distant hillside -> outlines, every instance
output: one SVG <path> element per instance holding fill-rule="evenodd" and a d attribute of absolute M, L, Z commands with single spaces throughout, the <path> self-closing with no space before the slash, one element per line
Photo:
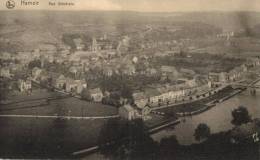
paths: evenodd
<path fill-rule="evenodd" d="M 152 13 L 130 12 L 108 11 L 101 12 L 95 11 L 18 11 L 0 11 L 0 38 L 6 38 L 13 42 L 29 48 L 40 42 L 59 43 L 64 33 L 83 33 L 91 36 L 96 34 L 111 33 L 124 35 L 123 34 L 134 32 L 140 28 L 148 24 L 162 25 L 174 25 L 189 22 L 190 27 L 186 27 L 195 35 L 200 32 L 212 32 L 211 28 L 220 28 L 223 30 L 244 30 L 249 33 L 250 36 L 260 33 L 259 29 L 260 19 L 260 13 L 256 12 L 205 12 L 183 13 Z M 199 26 L 204 26 L 205 31 L 201 31 Z M 208 26 L 203 25 L 208 23 Z"/>
<path fill-rule="evenodd" d="M 238 30 L 251 28 L 257 24 L 260 23 L 260 12 L 196 12 L 194 13 L 185 13 L 178 17 L 174 17 L 177 19 L 175 20 L 197 21 L 213 25 L 220 27 L 224 29 L 233 30 Z"/>
<path fill-rule="evenodd" d="M 170 23 L 176 21 L 197 21 L 209 24 L 226 28 L 230 28 L 251 27 L 259 23 L 260 23 L 260 12 L 192 12 L 188 13 L 184 12 L 168 13 L 148 13 L 134 12 L 106 11 L 68 11 L 15 11 L 11 12 L 5 11 L 0 11 L 0 24 L 18 24 L 29 23 L 42 25 L 46 25 L 46 22 L 63 23 L 81 24 L 86 22 L 98 24 L 101 23 L 112 24 L 127 23 L 139 23 L 137 24 L 159 22 Z M 47 24 L 51 26 L 51 23 Z"/>

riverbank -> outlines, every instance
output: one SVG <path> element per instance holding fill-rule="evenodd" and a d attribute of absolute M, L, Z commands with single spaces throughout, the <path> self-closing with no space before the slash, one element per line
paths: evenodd
<path fill-rule="evenodd" d="M 189 109 L 194 109 L 193 107 L 195 106 L 196 109 L 196 107 L 200 108 L 196 110 L 193 110 L 191 114 L 184 115 L 182 116 L 192 115 L 196 115 L 206 111 L 210 109 L 218 104 L 222 103 L 227 100 L 235 96 L 245 90 L 243 89 L 234 89 L 230 86 L 227 87 L 215 94 L 209 97 L 202 100 L 196 105 L 187 105 L 192 107 Z M 167 118 L 161 119 L 160 117 L 160 122 L 154 123 L 152 122 L 150 122 L 154 124 L 151 124 L 149 132 L 150 132 L 150 135 L 156 134 L 158 131 L 163 130 L 166 128 L 169 128 L 169 126 L 177 126 L 181 123 L 181 119 L 177 117 L 179 116 L 180 118 L 181 116 L 177 114 L 178 115 L 175 120 L 173 118 L 171 122 L 168 118 L 168 121 Z M 170 116 L 170 115 L 174 116 L 176 114 L 173 112 L 163 112 L 166 113 L 164 116 Z M 85 154 L 90 150 L 87 149 L 82 151 L 84 152 L 78 152 L 84 155 Z M 155 110 L 159 112 L 160 112 L 163 110 L 168 109 L 170 108 L 165 108 L 161 110 Z M 184 107 L 180 105 L 179 107 L 183 108 Z M 177 108 L 177 110 L 182 110 L 179 108 Z M 97 151 L 97 148 L 94 149 Z M 203 106 L 200 105 L 203 104 Z M 190 103 L 193 104 L 195 103 Z"/>
<path fill-rule="evenodd" d="M 146 133 L 147 131 L 149 135 L 151 135 L 157 132 L 170 126 L 173 126 L 179 124 L 181 122 L 180 119 L 170 119 L 172 120 L 162 121 L 162 122 L 155 125 L 151 127 L 145 127 Z M 94 146 L 74 152 L 71 154 L 72 158 L 84 157 L 93 155 L 98 153 L 100 149 L 100 147 L 101 146 L 97 145 L 95 146 Z M 121 141 L 128 140 L 126 139 L 128 138 L 119 139 L 119 141 Z"/>
<path fill-rule="evenodd" d="M 207 110 L 208 110 L 216 105 L 215 103 L 219 103 L 219 101 L 223 102 L 223 101 L 228 99 L 232 97 L 241 92 L 241 90 L 235 90 L 231 87 L 229 86 L 227 87 L 215 94 L 205 99 L 201 100 L 198 104 L 204 103 L 203 107 L 199 106 L 201 105 L 197 105 L 195 106 L 200 108 L 198 109 L 190 112 L 178 113 L 178 111 L 175 115 L 175 112 L 163 112 L 167 109 L 170 109 L 168 108 L 164 108 L 160 110 L 156 110 L 156 111 L 165 113 L 165 116 L 169 116 L 171 115 L 174 117 L 166 117 L 162 118 L 162 117 L 157 115 L 155 119 L 154 119 L 149 123 L 150 122 L 145 122 L 147 127 L 147 130 L 151 136 L 152 135 L 155 134 L 161 130 L 162 130 L 170 126 L 174 126 L 179 124 L 181 122 L 180 118 L 177 117 L 184 116 L 190 115 L 189 116 L 201 113 Z M 76 153 L 83 154 L 93 153 L 94 151 L 98 151 L 98 146 L 93 146 L 95 147 L 88 148 L 84 150 L 76 152 Z M 217 98 L 221 98 L 217 100 L 216 101 Z M 180 105 L 179 107 L 184 107 Z M 195 103 L 191 103 L 189 104 L 193 104 Z M 224 96 L 219 96 L 222 95 Z M 190 108 L 193 109 L 195 108 Z"/>
<path fill-rule="evenodd" d="M 218 92 L 208 97 L 194 102 L 183 104 L 178 105 L 171 107 L 159 109 L 156 111 L 162 112 L 166 114 L 175 114 L 179 116 L 189 116 L 201 113 L 215 106 L 216 104 L 228 99 L 240 93 L 242 91 L 239 89 L 234 89 L 230 86 L 227 86 Z"/>
<path fill-rule="evenodd" d="M 224 131 L 226 132 L 214 133 L 216 134 L 211 134 L 209 138 L 202 142 L 198 144 L 187 145 L 189 146 L 179 144 L 179 143 L 175 136 L 172 136 L 161 142 L 161 146 L 160 148 L 161 152 L 160 155 L 160 159 L 170 160 L 174 159 L 176 160 L 199 159 L 222 160 L 259 160 L 259 144 L 251 143 L 236 144 L 232 144 L 230 141 L 230 131 Z M 163 141 L 164 142 L 171 145 L 163 145 Z"/>
<path fill-rule="evenodd" d="M 235 90 L 228 95 L 222 98 L 217 100 L 213 100 L 209 102 L 206 104 L 205 105 L 205 106 L 197 110 L 189 112 L 182 112 L 176 113 L 177 115 L 181 117 L 184 116 L 190 116 L 199 114 L 208 110 L 212 108 L 213 107 L 215 107 L 217 103 L 220 103 L 231 98 L 236 95 L 242 92 L 244 90 L 242 90 L 238 89 L 240 90 Z"/>

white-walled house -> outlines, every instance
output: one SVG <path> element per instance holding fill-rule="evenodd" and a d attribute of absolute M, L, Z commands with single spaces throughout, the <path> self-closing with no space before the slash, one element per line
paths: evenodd
<path fill-rule="evenodd" d="M 88 89 L 86 93 L 83 93 L 87 95 L 83 95 L 81 96 L 86 97 L 86 99 L 94 102 L 101 102 L 104 96 L 100 88 L 96 88 L 92 89 Z"/>
<path fill-rule="evenodd" d="M 87 82 L 86 84 L 85 80 L 79 80 L 67 79 L 66 83 L 66 87 L 65 88 L 66 92 L 75 92 L 73 93 L 81 94 L 83 90 L 83 89 L 87 88 Z"/>
<path fill-rule="evenodd" d="M 10 73 L 10 69 L 8 67 L 4 67 L 0 69 L 0 77 L 3 77 L 10 78 L 11 74 Z"/>
<path fill-rule="evenodd" d="M 143 108 L 147 105 L 148 101 L 148 100 L 144 92 L 140 91 L 135 91 L 135 93 L 134 91 L 132 95 L 133 99 L 133 103 L 139 108 Z"/>
<path fill-rule="evenodd" d="M 137 112 L 130 104 L 126 104 L 119 108 L 119 114 L 121 118 L 126 119 L 131 121 L 132 120 L 136 119 L 138 117 L 138 113 Z"/>
<path fill-rule="evenodd" d="M 31 79 L 29 78 L 25 79 L 26 80 L 22 79 L 19 79 L 17 84 L 18 84 L 19 91 L 21 92 L 28 91 L 32 89 L 32 86 Z"/>

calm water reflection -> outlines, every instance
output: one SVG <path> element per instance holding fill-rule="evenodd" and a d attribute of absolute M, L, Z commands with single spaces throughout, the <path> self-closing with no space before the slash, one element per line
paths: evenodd
<path fill-rule="evenodd" d="M 241 105 L 245 106 L 248 110 L 252 118 L 260 118 L 260 89 L 258 89 L 257 92 L 256 96 L 249 95 L 249 91 L 245 91 L 238 95 L 224 102 L 217 105 L 213 108 L 201 114 L 189 117 L 182 118 L 182 122 L 178 125 L 171 129 L 167 129 L 157 133 L 152 136 L 155 140 L 159 141 L 161 138 L 166 137 L 172 135 L 176 135 L 178 140 L 180 144 L 188 145 L 196 142 L 193 135 L 195 129 L 199 123 L 206 123 L 210 128 L 212 133 L 216 133 L 218 132 L 225 131 L 232 128 L 233 126 L 231 123 L 232 118 L 231 114 L 232 110 L 236 108 L 240 105 Z M 260 84 L 259 82 L 258 85 Z"/>

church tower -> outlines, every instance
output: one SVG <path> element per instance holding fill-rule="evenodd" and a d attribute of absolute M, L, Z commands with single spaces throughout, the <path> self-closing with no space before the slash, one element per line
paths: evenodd
<path fill-rule="evenodd" d="M 98 50 L 98 45 L 95 37 L 93 37 L 92 40 L 92 51 L 94 52 Z"/>

